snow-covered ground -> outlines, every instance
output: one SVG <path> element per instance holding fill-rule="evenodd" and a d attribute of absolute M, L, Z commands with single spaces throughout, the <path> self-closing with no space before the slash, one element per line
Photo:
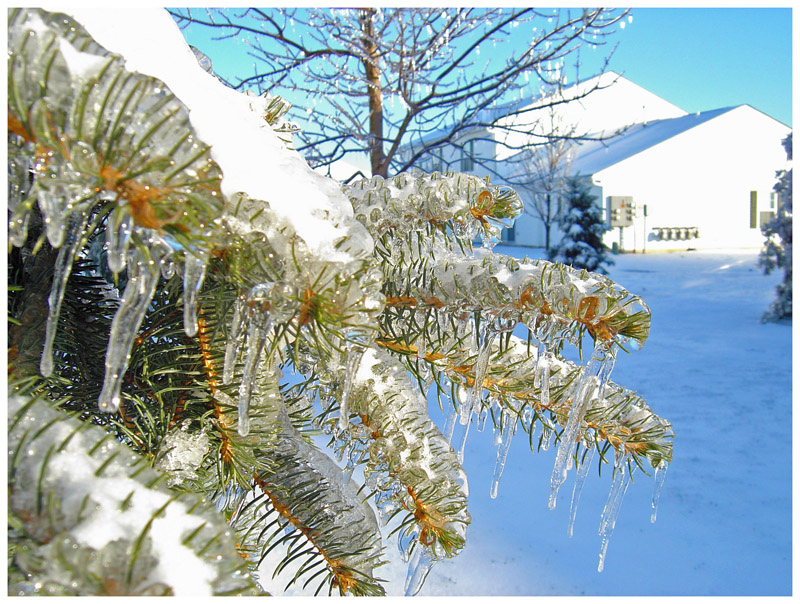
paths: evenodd
<path fill-rule="evenodd" d="M 546 508 L 555 450 L 533 454 L 523 433 L 514 438 L 496 500 L 489 499 L 489 488 L 495 457 L 491 428 L 469 434 L 465 463 L 470 485 L 471 520 L 466 548 L 458 558 L 434 566 L 419 596 L 464 595 L 648 595 L 791 595 L 792 577 L 792 414 L 792 330 L 789 324 L 762 324 L 758 320 L 773 298 L 779 274 L 764 276 L 758 268 L 756 252 L 728 251 L 616 256 L 610 277 L 647 301 L 653 316 L 651 334 L 643 349 L 619 356 L 611 379 L 640 393 L 657 413 L 672 421 L 675 433 L 675 458 L 668 471 L 655 524 L 650 524 L 651 479 L 642 475 L 627 491 L 602 573 L 596 572 L 600 542 L 597 529 L 610 484 L 610 472 L 590 475 L 582 494 L 572 539 L 566 536 L 573 470 L 553 512 Z M 376 573 L 389 580 L 388 594 L 402 595 L 405 569 L 393 547 L 388 552 L 393 562 Z M 518 256 L 530 251 L 519 248 L 496 248 L 500 252 Z M 435 404 L 430 408 L 435 418 L 439 412 Z"/>

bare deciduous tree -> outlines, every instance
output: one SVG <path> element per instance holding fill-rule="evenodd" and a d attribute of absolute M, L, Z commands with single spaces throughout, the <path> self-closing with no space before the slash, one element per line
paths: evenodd
<path fill-rule="evenodd" d="M 480 9 L 471 8 L 251 9 L 173 9 L 172 15 L 182 27 L 205 26 L 219 29 L 219 39 L 245 39 L 254 73 L 238 75 L 226 83 L 238 89 L 253 88 L 292 98 L 304 97 L 307 114 L 293 117 L 303 124 L 296 148 L 316 166 L 328 166 L 348 156 L 368 154 L 372 174 L 387 176 L 439 155 L 449 146 L 471 155 L 464 134 L 484 128 L 494 131 L 493 140 L 511 155 L 533 144 L 543 144 L 553 138 L 546 133 L 531 142 L 530 129 L 526 120 L 501 119 L 525 114 L 524 92 L 541 84 L 550 86 L 560 81 L 568 59 L 578 71 L 578 49 L 585 44 L 603 46 L 628 11 L 616 9 L 569 9 L 544 11 L 531 8 Z M 200 48 L 213 57 L 215 52 Z"/>

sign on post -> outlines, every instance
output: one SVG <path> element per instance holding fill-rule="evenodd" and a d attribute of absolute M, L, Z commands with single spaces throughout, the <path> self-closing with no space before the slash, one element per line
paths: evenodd
<path fill-rule="evenodd" d="M 632 196 L 608 196 L 609 203 L 610 221 L 610 227 L 626 227 L 632 225 L 635 214 L 635 206 Z"/>

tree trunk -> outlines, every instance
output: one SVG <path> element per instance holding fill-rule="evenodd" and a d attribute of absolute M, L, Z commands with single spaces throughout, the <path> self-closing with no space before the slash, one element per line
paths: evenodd
<path fill-rule="evenodd" d="M 365 57 L 362 61 L 365 69 L 365 73 L 368 86 L 369 132 L 370 159 L 372 175 L 378 175 L 386 177 L 388 168 L 383 146 L 383 119 L 382 92 L 380 82 L 380 70 L 378 62 L 379 55 L 377 46 L 374 40 L 374 29 L 373 18 L 375 13 L 375 9 L 363 9 L 360 13 L 361 27 L 364 36 L 362 40 L 364 45 Z"/>

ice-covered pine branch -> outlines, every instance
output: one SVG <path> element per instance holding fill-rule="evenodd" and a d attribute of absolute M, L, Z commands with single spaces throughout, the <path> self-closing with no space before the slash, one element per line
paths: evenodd
<path fill-rule="evenodd" d="M 469 175 L 413 173 L 343 185 L 317 175 L 289 145 L 281 101 L 237 93 L 203 70 L 164 11 L 90 10 L 67 15 L 37 10 L 12 10 L 9 33 L 9 139 L 11 282 L 10 370 L 15 390 L 32 393 L 54 427 L 97 423 L 161 474 L 177 497 L 185 493 L 214 502 L 236 536 L 227 554 L 247 559 L 253 569 L 279 551 L 280 563 L 262 569 L 300 587 L 356 594 L 379 594 L 383 538 L 370 499 L 383 521 L 398 520 L 397 542 L 410 563 L 406 591 L 416 594 L 435 560 L 455 556 L 465 547 L 469 518 L 467 482 L 460 461 L 472 418 L 498 417 L 503 436 L 491 492 L 495 495 L 509 444 L 518 424 L 546 450 L 554 436 L 558 443 L 552 479 L 552 508 L 573 458 L 577 469 L 572 518 L 593 451 L 616 466 L 608 503 L 602 515 L 602 561 L 631 471 L 656 469 L 658 485 L 672 454 L 672 430 L 636 394 L 609 380 L 620 349 L 647 339 L 651 314 L 642 300 L 604 277 L 541 261 L 515 260 L 490 251 L 502 228 L 522 211 L 517 193 Z M 25 541 L 43 511 L 36 497 L 21 500 L 12 541 L 43 560 L 52 554 L 46 543 Z M 20 554 L 12 563 L 38 594 L 46 569 Z M 433 390 L 450 409 L 444 434 L 428 416 L 425 395 Z M 563 348 L 592 337 L 595 348 L 585 367 L 565 360 Z M 76 593 L 108 593 L 117 576 L 106 568 L 90 589 L 77 580 Z M 309 431 L 325 431 L 344 470 L 309 440 Z M 41 487 L 58 452 L 51 447 L 36 458 Z M 145 30 L 161 41 L 157 53 L 132 32 Z M 75 453 L 76 474 L 96 467 Z M 9 439 L 12 459 L 23 456 L 21 440 Z M 155 560 L 175 554 L 153 542 Z M 69 473 L 58 488 L 79 492 Z M 93 443 L 73 438 L 91 459 Z M 183 578 L 170 578 L 163 586 L 176 592 Z M 355 468 L 364 469 L 365 486 L 353 481 Z M 78 555 L 93 545 L 75 536 Z M 472 251 L 474 237 L 481 236 L 485 249 Z M 151 518 L 138 515 L 141 535 Z M 111 499 L 100 506 L 109 514 L 116 504 Z M 150 584 L 128 581 L 135 591 Z M 68 555 L 71 573 L 81 567 Z"/>
<path fill-rule="evenodd" d="M 165 476 L 149 468 L 148 461 L 115 441 L 112 435 L 33 397 L 17 395 L 9 397 L 9 485 L 10 540 L 13 544 L 16 564 L 9 574 L 9 592 L 16 595 L 257 595 L 259 591 L 245 563 L 235 552 L 233 531 L 207 503 L 189 494 L 172 492 L 163 485 Z"/>

